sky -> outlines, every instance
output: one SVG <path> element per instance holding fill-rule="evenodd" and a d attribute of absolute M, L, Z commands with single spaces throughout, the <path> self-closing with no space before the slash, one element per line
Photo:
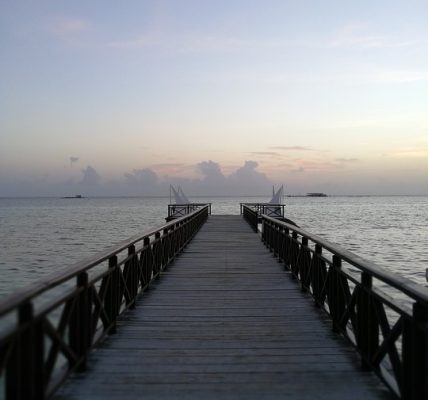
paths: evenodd
<path fill-rule="evenodd" d="M 125 2 L 102 0 L 11 1 L 0 0 L 0 196 L 125 195 L 168 195 L 169 183 L 181 184 L 187 195 L 270 195 L 272 185 L 284 184 L 286 195 L 318 191 L 333 194 L 428 194 L 428 4 L 426 0 L 324 1 L 180 0 L 129 0 Z"/>

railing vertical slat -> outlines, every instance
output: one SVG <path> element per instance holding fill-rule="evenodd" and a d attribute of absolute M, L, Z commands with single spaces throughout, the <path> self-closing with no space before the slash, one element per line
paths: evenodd
<path fill-rule="evenodd" d="M 105 300 L 105 309 L 110 321 L 110 328 L 109 333 L 114 334 L 116 331 L 117 305 L 118 291 L 118 285 L 116 269 L 118 268 L 117 263 L 117 256 L 115 255 L 111 257 L 110 256 L 108 265 L 109 273 L 109 284 L 106 295 Z"/>
<path fill-rule="evenodd" d="M 409 400 L 428 399 L 428 307 L 416 302 L 413 306 L 413 319 L 407 319 L 404 324 L 403 341 L 403 398 Z"/>

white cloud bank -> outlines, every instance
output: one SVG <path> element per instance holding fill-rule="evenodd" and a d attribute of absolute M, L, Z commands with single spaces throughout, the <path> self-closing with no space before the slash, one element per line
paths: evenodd
<path fill-rule="evenodd" d="M 37 179 L 22 181 L 0 181 L 0 196 L 67 196 L 79 194 L 86 196 L 165 196 L 169 194 L 169 184 L 178 184 L 182 186 L 186 193 L 190 196 L 239 195 L 257 195 L 270 193 L 272 183 L 265 174 L 257 170 L 258 165 L 257 161 L 247 161 L 228 176 L 222 173 L 220 164 L 210 160 L 201 162 L 195 165 L 202 178 L 194 179 L 179 177 L 160 176 L 151 168 L 137 169 L 125 173 L 122 179 L 111 181 L 104 180 L 94 167 L 89 165 L 81 171 L 82 175 L 80 179 L 53 183 L 43 179 Z"/>

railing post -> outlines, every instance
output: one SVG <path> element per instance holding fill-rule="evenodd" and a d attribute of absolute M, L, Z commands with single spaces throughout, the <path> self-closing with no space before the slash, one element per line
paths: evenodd
<path fill-rule="evenodd" d="M 278 261 L 281 263 L 283 263 L 285 258 L 285 231 L 281 225 L 279 228 L 279 236 L 278 247 L 279 245 L 278 254 Z"/>
<path fill-rule="evenodd" d="M 290 238 L 290 233 L 288 228 L 285 228 L 283 234 L 283 255 L 284 269 L 288 270 L 290 266 L 289 259 Z"/>
<path fill-rule="evenodd" d="M 315 247 L 315 254 L 313 254 L 310 273 L 311 278 L 313 295 L 315 299 L 315 304 L 321 308 L 323 302 L 322 299 L 322 292 L 323 284 L 322 277 L 323 279 L 322 262 L 321 258 L 322 256 L 322 246 L 316 242 Z"/>
<path fill-rule="evenodd" d="M 342 316 L 345 309 L 344 298 L 341 294 L 342 294 L 342 289 L 340 283 L 340 272 L 342 264 L 341 258 L 336 255 L 333 255 L 333 264 L 331 265 L 331 269 L 328 286 L 328 303 L 331 317 L 333 322 L 332 327 L 334 332 L 340 332 L 340 321 Z"/>
<path fill-rule="evenodd" d="M 124 270 L 126 286 L 129 294 L 129 298 L 126 302 L 130 307 L 131 309 L 135 308 L 135 302 L 138 291 L 138 281 L 137 277 L 138 275 L 138 271 L 137 266 L 135 260 L 135 245 L 130 245 L 128 248 L 128 254 L 129 260 L 126 264 Z"/>
<path fill-rule="evenodd" d="M 29 302 L 23 304 L 19 309 L 18 316 L 19 324 L 22 330 L 19 335 L 20 361 L 21 395 L 23 399 L 34 399 L 34 359 L 33 326 L 33 305 Z"/>
<path fill-rule="evenodd" d="M 361 287 L 358 288 L 357 303 L 357 328 L 356 337 L 358 346 L 362 354 L 362 366 L 365 370 L 370 368 L 370 360 L 378 348 L 379 344 L 379 325 L 370 292 L 372 287 L 372 276 L 366 272 L 362 272 L 361 277 Z"/>
<path fill-rule="evenodd" d="M 261 237 L 262 243 L 266 245 L 265 230 L 265 225 L 266 221 L 262 218 L 261 219 Z M 258 219 L 258 214 L 257 217 Z"/>
<path fill-rule="evenodd" d="M 299 269 L 298 266 L 299 252 L 298 235 L 296 231 L 292 231 L 292 238 L 290 248 L 290 270 L 291 268 L 293 278 L 299 279 L 298 278 Z"/>
<path fill-rule="evenodd" d="M 43 358 L 44 354 L 43 325 L 41 321 L 34 321 L 34 312 L 32 303 L 26 302 L 19 307 L 18 314 L 18 333 L 15 342 L 13 351 L 6 367 L 6 399 L 27 400 L 44 399 L 44 375 Z"/>
<path fill-rule="evenodd" d="M 272 246 L 273 256 L 276 257 L 278 256 L 278 240 L 279 236 L 278 231 L 278 227 L 275 223 L 272 230 L 273 234 Z"/>
<path fill-rule="evenodd" d="M 160 232 L 156 232 L 155 235 L 155 243 L 153 248 L 154 254 L 154 269 L 155 279 L 159 279 L 160 277 L 160 273 L 162 265 L 162 249 L 161 236 Z"/>
<path fill-rule="evenodd" d="M 43 320 L 40 319 L 35 321 L 33 329 L 34 351 L 34 371 L 35 369 L 34 378 L 34 399 L 44 399 L 45 395 L 45 379 L 44 356 L 44 327 Z"/>
<path fill-rule="evenodd" d="M 169 229 L 165 229 L 163 230 L 162 249 L 162 262 L 163 266 L 162 270 L 166 269 L 170 260 L 170 247 L 171 243 L 170 238 Z"/>
<path fill-rule="evenodd" d="M 312 260 L 311 259 L 311 255 L 308 247 L 309 243 L 308 238 L 302 235 L 302 240 L 300 248 L 299 256 L 298 257 L 299 261 L 298 265 L 301 285 L 301 289 L 304 293 L 310 289 L 310 284 L 311 282 L 309 273 Z"/>
<path fill-rule="evenodd" d="M 145 287 L 145 290 L 149 290 L 153 269 L 153 259 L 152 250 L 150 246 L 150 238 L 145 236 L 143 243 L 145 250 L 141 253 L 142 261 L 141 259 L 142 265 L 142 278 L 143 276 L 142 286 Z"/>
<path fill-rule="evenodd" d="M 405 320 L 403 335 L 403 375 L 402 398 L 406 400 L 428 399 L 428 308 L 426 305 L 416 302 L 413 306 L 413 318 Z"/>
<path fill-rule="evenodd" d="M 90 308 L 88 288 L 88 276 L 87 272 L 81 272 L 77 277 L 77 282 L 76 284 L 78 292 L 75 307 L 72 313 L 69 329 L 70 346 L 78 357 L 79 364 L 77 370 L 79 372 L 86 370 L 86 361 L 88 349 L 90 345 Z"/>
<path fill-rule="evenodd" d="M 271 222 L 267 220 L 265 220 L 264 228 L 264 243 L 271 252 Z"/>

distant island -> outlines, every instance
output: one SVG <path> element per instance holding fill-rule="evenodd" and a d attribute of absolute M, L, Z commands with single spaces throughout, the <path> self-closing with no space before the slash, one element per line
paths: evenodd
<path fill-rule="evenodd" d="M 315 192 L 311 193 L 307 193 L 306 197 L 328 197 L 327 194 L 319 192 Z"/>
<path fill-rule="evenodd" d="M 301 194 L 295 195 L 288 195 L 285 197 L 328 197 L 328 195 L 324 193 L 320 192 L 313 192 L 303 195 L 299 195 Z"/>

